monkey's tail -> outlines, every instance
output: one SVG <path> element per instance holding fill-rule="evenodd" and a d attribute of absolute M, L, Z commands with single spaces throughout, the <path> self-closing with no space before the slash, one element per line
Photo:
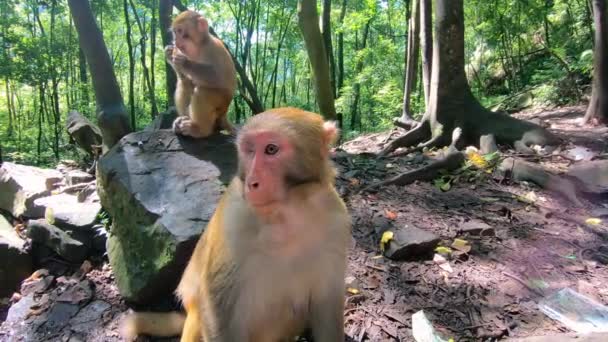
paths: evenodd
<path fill-rule="evenodd" d="M 139 335 L 146 335 L 162 337 L 169 337 L 181 335 L 186 318 L 185 314 L 178 312 L 166 312 L 162 313 L 158 312 L 131 312 L 125 319 L 121 325 L 120 331 L 123 338 L 127 341 L 132 341 Z"/>

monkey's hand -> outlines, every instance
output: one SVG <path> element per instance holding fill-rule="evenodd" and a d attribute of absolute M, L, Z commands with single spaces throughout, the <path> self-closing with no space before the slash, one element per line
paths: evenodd
<path fill-rule="evenodd" d="M 173 58 L 174 46 L 172 45 L 167 45 L 164 50 L 166 60 L 171 64 L 173 64 Z"/>
<path fill-rule="evenodd" d="M 176 70 L 182 73 L 184 73 L 184 72 L 187 67 L 188 60 L 186 56 L 182 53 L 178 51 L 178 52 L 174 54 L 172 58 L 174 66 L 175 66 Z"/>

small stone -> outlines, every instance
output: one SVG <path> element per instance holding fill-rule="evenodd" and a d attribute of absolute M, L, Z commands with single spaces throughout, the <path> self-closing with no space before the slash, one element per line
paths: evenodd
<path fill-rule="evenodd" d="M 379 214 L 373 217 L 372 220 L 373 229 L 378 236 L 381 236 L 385 231 L 391 229 L 392 225 L 391 221 L 385 217 Z"/>
<path fill-rule="evenodd" d="M 24 282 L 21 287 L 21 291 L 23 295 L 36 294 L 40 294 L 44 292 L 51 286 L 55 279 L 54 276 L 45 276 L 43 277 L 35 278 Z"/>
<path fill-rule="evenodd" d="M 78 305 L 60 302 L 53 304 L 47 317 L 45 317 L 45 328 L 50 330 L 54 332 L 60 330 L 67 325 L 69 321 L 80 309 Z"/>
<path fill-rule="evenodd" d="M 77 184 L 89 182 L 93 180 L 94 180 L 94 176 L 84 171 L 80 170 L 72 170 L 68 171 L 65 177 L 66 177 L 66 181 L 68 186 L 76 185 Z"/>
<path fill-rule="evenodd" d="M 439 237 L 434 234 L 415 227 L 406 226 L 398 229 L 393 229 L 393 239 L 388 243 L 388 247 L 384 254 L 387 257 L 394 260 L 417 260 L 429 258 L 433 256 L 435 247 L 437 246 L 440 241 Z"/>
<path fill-rule="evenodd" d="M 493 227 L 482 221 L 478 220 L 472 220 L 463 223 L 458 229 L 459 232 L 463 234 L 467 234 L 475 236 L 495 236 L 495 231 Z"/>
<path fill-rule="evenodd" d="M 67 302 L 73 304 L 80 304 L 89 302 L 93 296 L 93 284 L 90 280 L 86 279 L 65 290 L 57 299 L 58 302 Z"/>
<path fill-rule="evenodd" d="M 18 302 L 14 303 L 10 308 L 7 315 L 6 320 L 7 323 L 18 323 L 22 322 L 26 319 L 29 312 L 31 306 L 35 304 L 33 294 L 31 294 L 21 298 Z"/>
<path fill-rule="evenodd" d="M 71 330 L 81 333 L 86 333 L 97 327 L 102 316 L 111 306 L 110 304 L 104 301 L 100 300 L 95 300 L 80 310 L 77 315 L 72 318 L 69 323 L 70 323 Z"/>
<path fill-rule="evenodd" d="M 32 260 L 25 247 L 25 241 L 18 236 L 13 227 L 1 214 L 0 216 L 0 297 L 10 296 L 13 292 L 19 288 L 20 283 L 30 275 L 32 271 Z"/>
<path fill-rule="evenodd" d="M 44 220 L 29 220 L 27 234 L 33 241 L 44 245 L 50 248 L 66 260 L 75 263 L 81 263 L 86 257 L 88 253 L 88 248 L 81 242 L 72 238 L 69 234 L 54 226 L 45 222 Z"/>

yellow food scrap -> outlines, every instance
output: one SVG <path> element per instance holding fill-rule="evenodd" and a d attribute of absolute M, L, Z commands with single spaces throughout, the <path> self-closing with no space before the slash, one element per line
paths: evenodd
<path fill-rule="evenodd" d="M 360 292 L 359 290 L 355 288 L 349 287 L 348 289 L 347 287 L 347 292 L 354 295 L 359 294 Z"/>
<path fill-rule="evenodd" d="M 391 231 L 386 230 L 382 235 L 380 243 L 380 248 L 383 253 L 385 250 L 386 245 L 393 239 L 394 235 L 395 234 Z"/>
<path fill-rule="evenodd" d="M 487 161 L 482 155 L 475 151 L 470 151 L 472 152 L 467 153 L 467 157 L 470 162 L 478 168 L 481 169 L 485 169 L 489 167 L 489 165 Z"/>
<path fill-rule="evenodd" d="M 602 223 L 602 220 L 598 218 L 587 218 L 585 222 L 590 225 L 598 225 Z"/>
<path fill-rule="evenodd" d="M 444 255 L 448 255 L 452 252 L 450 248 L 442 246 L 440 246 L 435 249 L 435 251 L 436 253 Z"/>

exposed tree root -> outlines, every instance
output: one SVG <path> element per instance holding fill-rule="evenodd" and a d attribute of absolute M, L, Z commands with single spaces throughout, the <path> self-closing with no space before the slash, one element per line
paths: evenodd
<path fill-rule="evenodd" d="M 414 146 L 430 138 L 431 134 L 429 121 L 425 120 L 411 130 L 407 132 L 402 136 L 394 140 L 385 147 L 378 155 L 382 157 L 387 155 L 396 149 L 400 147 L 405 147 Z"/>
<path fill-rule="evenodd" d="M 419 180 L 427 181 L 436 178 L 441 170 L 451 171 L 456 169 L 461 166 L 465 159 L 463 152 L 455 152 L 449 154 L 445 157 L 430 164 L 415 170 L 401 174 L 387 180 L 373 184 L 362 190 L 364 191 L 376 188 L 382 186 L 395 184 L 396 185 L 407 185 Z"/>
<path fill-rule="evenodd" d="M 545 189 L 559 193 L 575 205 L 582 206 L 582 204 L 578 198 L 576 192 L 576 187 L 574 183 L 568 179 L 552 174 L 545 170 L 541 166 L 526 161 L 510 157 L 503 160 L 498 169 L 501 172 L 509 175 L 512 180 L 520 182 L 523 181 L 530 181 Z"/>
<path fill-rule="evenodd" d="M 404 129 L 409 130 L 418 125 L 419 123 L 420 122 L 407 118 L 405 120 L 401 117 L 394 120 L 393 123 L 396 126 Z"/>
<path fill-rule="evenodd" d="M 583 206 L 577 195 L 575 183 L 567 178 L 555 175 L 545 170 L 541 166 L 522 160 L 509 157 L 504 159 L 498 168 L 499 172 L 509 176 L 513 181 L 530 181 L 548 190 L 558 193 L 577 206 Z M 465 132 L 459 126 L 452 131 L 452 142 L 445 157 L 413 171 L 406 172 L 381 182 L 373 184 L 362 190 L 367 190 L 386 185 L 406 185 L 418 180 L 427 181 L 437 178 L 440 170 L 452 171 L 460 167 L 465 159 L 464 153 L 460 152 L 457 147 L 462 146 L 467 139 Z M 484 154 L 494 152 L 498 150 L 495 137 L 492 132 L 478 137 L 478 145 Z M 418 146 L 396 154 L 401 155 L 420 150 L 425 147 L 437 146 L 439 141 L 444 141 L 446 132 L 443 133 Z M 533 137 L 532 141 L 538 141 L 539 135 L 526 136 L 526 132 L 523 137 L 515 142 L 528 148 L 523 139 Z"/>
<path fill-rule="evenodd" d="M 437 147 L 441 146 L 441 136 L 437 136 L 415 147 L 398 152 L 392 154 L 393 157 L 396 157 L 416 152 L 421 151 L 425 148 L 430 148 Z"/>

